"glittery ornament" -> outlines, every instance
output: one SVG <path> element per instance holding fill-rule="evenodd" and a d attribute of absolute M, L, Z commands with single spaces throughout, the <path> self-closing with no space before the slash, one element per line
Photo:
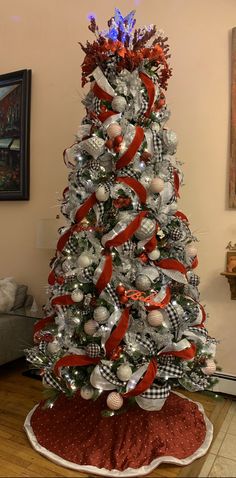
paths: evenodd
<path fill-rule="evenodd" d="M 143 274 L 139 274 L 136 279 L 135 282 L 135 286 L 136 286 L 138 290 L 142 291 L 146 291 L 150 289 L 152 284 L 152 283 L 148 276 Z"/>
<path fill-rule="evenodd" d="M 62 268 L 64 272 L 68 272 L 72 269 L 73 265 L 73 263 L 72 259 L 65 259 L 62 264 Z"/>
<path fill-rule="evenodd" d="M 154 193 L 158 193 L 162 191 L 164 188 L 164 182 L 161 178 L 157 177 L 155 178 L 153 178 L 150 184 L 150 191 Z"/>
<path fill-rule="evenodd" d="M 164 143 L 167 148 L 169 154 L 173 154 L 175 153 L 178 142 L 177 136 L 175 132 L 171 130 L 167 129 L 164 129 L 163 132 L 163 141 Z"/>
<path fill-rule="evenodd" d="M 100 185 L 97 189 L 95 193 L 96 197 L 97 200 L 101 202 L 107 201 L 110 195 L 110 193 L 108 189 L 103 185 Z"/>
<path fill-rule="evenodd" d="M 94 313 L 93 315 L 95 320 L 99 323 L 103 323 L 107 321 L 110 315 L 109 311 L 106 307 L 102 306 L 99 306 L 94 309 Z"/>
<path fill-rule="evenodd" d="M 196 287 L 200 284 L 200 280 L 199 276 L 191 271 L 187 272 L 187 277 L 188 283 L 195 287 Z"/>
<path fill-rule="evenodd" d="M 83 292 L 79 289 L 75 289 L 71 294 L 71 297 L 74 302 L 78 302 L 78 303 L 82 301 L 84 296 Z"/>
<path fill-rule="evenodd" d="M 180 228 L 176 227 L 175 227 L 170 230 L 170 237 L 173 241 L 177 241 L 182 239 L 183 237 L 183 232 Z"/>
<path fill-rule="evenodd" d="M 81 397 L 86 400 L 90 400 L 93 397 L 94 393 L 94 388 L 88 385 L 83 385 L 80 391 L 80 393 Z"/>
<path fill-rule="evenodd" d="M 84 325 L 84 330 L 87 335 L 93 336 L 96 331 L 97 331 L 98 327 L 99 327 L 97 322 L 95 320 L 89 319 Z"/>
<path fill-rule="evenodd" d="M 95 135 L 88 139 L 81 142 L 80 144 L 80 148 L 85 151 L 89 154 L 95 159 L 96 159 L 104 152 L 105 148 L 105 141 L 101 138 Z"/>
<path fill-rule="evenodd" d="M 61 347 L 58 341 L 56 340 L 51 341 L 53 342 L 48 343 L 47 347 L 47 351 L 52 354 L 55 354 L 59 352 L 61 348 Z"/>
<path fill-rule="evenodd" d="M 154 260 L 158 260 L 160 256 L 160 250 L 156 248 L 154 250 L 149 253 L 148 254 L 149 259 Z"/>
<path fill-rule="evenodd" d="M 197 254 L 197 249 L 194 244 L 188 244 L 185 248 L 185 252 L 188 257 L 195 257 Z"/>
<path fill-rule="evenodd" d="M 156 225 L 154 221 L 148 218 L 143 218 L 140 226 L 135 233 L 135 235 L 139 240 L 143 240 L 148 238 L 154 235 L 156 229 Z"/>
<path fill-rule="evenodd" d="M 123 364 L 119 366 L 116 373 L 118 378 L 122 381 L 128 381 L 130 378 L 132 374 L 132 370 L 130 366 L 127 364 Z"/>
<path fill-rule="evenodd" d="M 128 301 L 129 300 L 127 296 L 125 295 L 121 295 L 119 299 L 120 303 L 122 304 L 126 304 Z"/>
<path fill-rule="evenodd" d="M 127 105 L 126 99 L 122 96 L 116 96 L 112 101 L 111 105 L 113 110 L 119 112 L 123 112 L 125 109 Z"/>
<path fill-rule="evenodd" d="M 216 369 L 216 365 L 213 359 L 209 359 L 207 360 L 206 361 L 206 366 L 201 369 L 204 374 L 207 375 L 211 375 L 215 373 Z"/>
<path fill-rule="evenodd" d="M 91 343 L 87 345 L 85 351 L 86 349 L 86 354 L 90 357 L 95 358 L 99 356 L 101 351 L 100 348 L 100 346 L 96 343 Z"/>
<path fill-rule="evenodd" d="M 92 262 L 92 261 L 89 255 L 85 252 L 84 252 L 78 257 L 77 262 L 79 267 L 85 268 L 90 266 Z"/>
<path fill-rule="evenodd" d="M 123 399 L 122 397 L 119 393 L 115 392 L 111 392 L 107 397 L 107 406 L 112 410 L 117 410 L 121 408 L 123 404 Z"/>
<path fill-rule="evenodd" d="M 122 130 L 121 126 L 117 123 L 112 123 L 108 126 L 107 131 L 108 136 L 110 139 L 114 139 L 116 136 L 121 135 Z"/>
<path fill-rule="evenodd" d="M 154 311 L 150 311 L 147 316 L 147 320 L 150 326 L 155 327 L 162 325 L 163 321 L 163 316 L 161 312 L 162 311 L 156 310 L 152 310 Z"/>

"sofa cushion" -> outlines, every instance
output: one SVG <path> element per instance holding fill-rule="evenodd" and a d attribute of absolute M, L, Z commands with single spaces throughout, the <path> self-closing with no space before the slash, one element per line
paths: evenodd
<path fill-rule="evenodd" d="M 23 307 L 26 299 L 28 288 L 28 286 L 21 284 L 19 285 L 18 285 L 16 290 L 15 299 L 12 309 L 12 310 L 16 310 Z"/>
<path fill-rule="evenodd" d="M 8 278 L 0 279 L 0 313 L 7 312 L 9 312 L 12 308 L 14 304 L 16 293 L 17 288 L 17 284 L 13 278 L 9 277 Z"/>

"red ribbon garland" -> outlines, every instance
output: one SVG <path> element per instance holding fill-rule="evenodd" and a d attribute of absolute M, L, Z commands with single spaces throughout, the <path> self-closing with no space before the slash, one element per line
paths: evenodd
<path fill-rule="evenodd" d="M 65 356 L 58 360 L 54 366 L 54 372 L 58 377 L 59 373 L 59 369 L 62 367 L 69 366 L 84 366 L 94 364 L 96 364 L 100 362 L 100 358 L 92 358 L 85 355 L 67 355 L 69 356 Z"/>
<path fill-rule="evenodd" d="M 196 256 L 193 261 L 191 265 L 191 269 L 195 269 L 198 265 L 198 260 L 197 256 Z"/>
<path fill-rule="evenodd" d="M 129 320 L 129 308 L 125 308 L 122 314 L 118 323 L 118 324 L 109 337 L 106 342 L 105 346 L 106 350 L 106 354 L 108 357 L 112 355 L 113 352 L 117 347 L 120 343 L 124 336 L 128 328 Z"/>
<path fill-rule="evenodd" d="M 157 241 L 156 234 L 159 227 L 159 225 L 156 226 L 155 234 L 153 236 L 144 246 L 146 253 L 149 253 L 153 251 L 157 246 Z"/>
<path fill-rule="evenodd" d="M 53 270 L 51 271 L 50 272 L 48 277 L 48 281 L 49 285 L 54 285 L 56 281 L 56 276 L 54 270 Z"/>
<path fill-rule="evenodd" d="M 143 218 L 147 215 L 147 211 L 141 211 L 136 217 L 123 231 L 116 235 L 113 239 L 109 240 L 105 243 L 105 248 L 117 247 L 128 241 L 139 227 Z"/>
<path fill-rule="evenodd" d="M 145 117 L 149 117 L 151 112 L 155 97 L 155 87 L 153 82 L 149 76 L 142 72 L 140 72 L 139 75 L 140 78 L 147 90 L 148 96 L 148 107 L 145 113 Z"/>
<path fill-rule="evenodd" d="M 181 220 L 189 222 L 187 216 L 183 213 L 181 211 L 177 211 L 175 214 L 175 216 L 180 218 Z"/>
<path fill-rule="evenodd" d="M 100 296 L 101 293 L 109 282 L 110 282 L 112 275 L 112 258 L 111 254 L 108 254 L 106 257 L 104 265 L 103 270 L 96 284 L 96 288 Z"/>
<path fill-rule="evenodd" d="M 169 356 L 169 355 L 178 357 L 179 358 L 186 360 L 190 360 L 194 358 L 196 354 L 196 346 L 193 342 L 191 345 L 191 346 L 183 350 L 179 351 L 173 351 L 163 352 L 159 355 L 162 356 Z"/>
<path fill-rule="evenodd" d="M 144 138 L 144 131 L 142 127 L 138 126 L 136 126 L 136 130 L 135 135 L 132 141 L 127 150 L 118 160 L 116 164 L 116 168 L 117 170 L 122 168 L 128 165 L 131 161 L 135 155 L 139 148 Z"/>
<path fill-rule="evenodd" d="M 187 271 L 184 265 L 177 260 L 175 259 L 162 259 L 162 260 L 154 262 L 156 266 L 157 266 L 164 269 L 170 269 L 176 270 L 185 275 L 187 272 Z"/>
<path fill-rule="evenodd" d="M 114 115 L 117 115 L 117 112 L 111 111 L 107 111 L 103 112 L 99 114 L 98 114 L 97 118 L 103 123 L 104 122 L 109 118 Z"/>
<path fill-rule="evenodd" d="M 34 335 L 37 332 L 41 331 L 47 324 L 54 322 L 54 316 L 48 316 L 38 321 L 34 324 Z"/>
<path fill-rule="evenodd" d="M 51 302 L 52 306 L 57 305 L 71 305 L 75 303 L 71 297 L 71 295 L 64 295 L 60 296 L 53 298 Z"/>
<path fill-rule="evenodd" d="M 150 362 L 144 376 L 143 376 L 142 380 L 138 383 L 134 389 L 122 394 L 126 398 L 139 395 L 148 389 L 152 384 L 156 376 L 157 370 L 157 362 L 155 358 L 153 358 Z"/>
<path fill-rule="evenodd" d="M 94 95 L 98 97 L 98 98 L 102 100 L 109 101 L 111 102 L 113 98 L 111 95 L 106 92 L 101 88 L 99 86 L 96 82 L 95 85 L 93 87 L 93 91 Z"/>
<path fill-rule="evenodd" d="M 146 202 L 147 195 L 146 190 L 142 184 L 140 182 L 133 178 L 129 177 L 117 177 L 116 180 L 118 182 L 122 182 L 126 184 L 132 188 L 138 196 L 142 204 L 145 204 Z"/>

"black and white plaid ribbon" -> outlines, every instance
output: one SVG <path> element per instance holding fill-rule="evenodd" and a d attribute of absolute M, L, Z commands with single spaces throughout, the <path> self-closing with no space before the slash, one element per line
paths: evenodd
<path fill-rule="evenodd" d="M 91 281 L 94 275 L 94 268 L 90 266 L 88 267 L 83 270 L 81 275 L 88 281 Z"/>
<path fill-rule="evenodd" d="M 104 207 L 104 206 L 103 202 L 97 202 L 96 205 L 97 215 L 96 213 L 98 225 L 102 224 L 103 223 Z"/>
<path fill-rule="evenodd" d="M 110 367 L 104 364 L 102 365 L 100 365 L 99 368 L 101 374 L 104 379 L 113 384 L 120 387 L 124 385 L 122 381 L 119 380 L 115 374 L 111 371 Z"/>
<path fill-rule="evenodd" d="M 146 112 L 148 108 L 148 101 L 142 96 L 141 104 L 138 112 L 139 114 L 139 116 L 143 116 Z"/>
<path fill-rule="evenodd" d="M 130 177 L 138 180 L 140 176 L 140 173 L 136 172 L 134 172 L 134 171 L 129 168 L 131 167 L 124 167 L 121 172 L 120 175 L 124 177 L 127 176 L 129 176 Z"/>
<path fill-rule="evenodd" d="M 93 112 L 96 112 L 94 113 L 99 114 L 101 109 L 101 100 L 96 96 L 94 96 L 93 103 Z"/>
<path fill-rule="evenodd" d="M 74 235 L 73 235 L 68 239 L 66 247 L 69 249 L 72 254 L 76 254 L 78 250 L 78 244 L 76 240 L 75 239 Z"/>
<path fill-rule="evenodd" d="M 188 326 L 188 331 L 192 332 L 197 335 L 202 336 L 207 338 L 208 337 L 208 333 L 207 329 L 206 329 L 203 327 L 198 327 L 190 326 L 189 328 Z"/>
<path fill-rule="evenodd" d="M 64 392 L 64 390 L 59 383 L 59 381 L 53 377 L 52 373 L 50 372 L 46 369 L 43 375 L 43 379 L 45 383 L 49 385 L 49 386 L 61 391 Z"/>
<path fill-rule="evenodd" d="M 114 288 L 109 282 L 105 288 L 104 287 L 104 292 L 108 294 L 110 297 L 113 303 L 116 307 L 120 308 L 120 303 L 118 297 Z"/>
<path fill-rule="evenodd" d="M 170 393 L 171 389 L 171 385 L 167 382 L 162 385 L 158 385 L 154 384 L 142 394 L 141 393 L 141 397 L 148 399 L 163 399 L 168 397 Z"/>
<path fill-rule="evenodd" d="M 133 252 L 136 247 L 136 245 L 133 241 L 129 240 L 125 242 L 122 247 L 122 253 L 125 255 L 129 255 Z"/>
<path fill-rule="evenodd" d="M 171 331 L 174 333 L 175 337 L 176 338 L 178 334 L 178 330 L 181 322 L 180 318 L 175 308 L 172 304 L 170 304 L 165 308 L 165 312 L 167 313 L 171 326 Z"/>
<path fill-rule="evenodd" d="M 167 363 L 164 365 L 159 365 L 158 370 L 158 374 L 162 377 L 166 379 L 171 378 L 178 378 L 182 377 L 183 373 L 183 370 L 182 365 L 180 362 L 178 365 L 171 363 Z"/>
<path fill-rule="evenodd" d="M 47 351 L 47 343 L 46 341 L 42 341 L 39 343 L 39 347 L 38 347 L 40 352 L 44 355 L 46 355 Z"/>
<path fill-rule="evenodd" d="M 156 351 L 156 346 L 155 341 L 148 337 L 144 337 L 139 333 L 137 333 L 136 336 L 136 342 L 146 349 L 149 353 L 149 355 L 154 355 Z"/>
<path fill-rule="evenodd" d="M 163 148 L 162 147 L 162 141 L 159 136 L 157 131 L 153 130 L 150 130 L 152 131 L 153 141 L 153 147 L 155 154 L 156 161 L 158 162 L 162 161 Z"/>

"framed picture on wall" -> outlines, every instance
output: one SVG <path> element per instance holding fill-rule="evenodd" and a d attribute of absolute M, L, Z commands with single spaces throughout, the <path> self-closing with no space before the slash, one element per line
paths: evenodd
<path fill-rule="evenodd" d="M 29 156 L 30 134 L 30 104 L 31 82 L 31 71 L 27 69 L 0 75 L 0 200 L 29 200 Z"/>

